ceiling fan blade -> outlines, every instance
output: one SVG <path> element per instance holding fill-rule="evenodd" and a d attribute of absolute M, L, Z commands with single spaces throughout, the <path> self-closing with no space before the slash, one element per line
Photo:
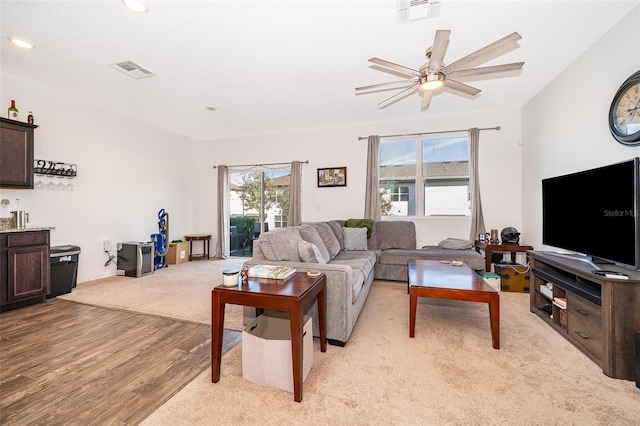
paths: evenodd
<path fill-rule="evenodd" d="M 402 95 L 406 95 L 411 90 L 415 90 L 418 86 L 417 82 L 416 84 L 403 90 L 377 104 L 380 106 L 384 104 L 389 104 L 394 99 L 398 99 L 402 97 Z"/>
<path fill-rule="evenodd" d="M 453 80 L 447 79 L 445 85 L 445 87 L 447 87 L 473 96 L 479 93 L 481 90 Z"/>
<path fill-rule="evenodd" d="M 392 82 L 376 84 L 367 86 L 358 87 L 355 89 L 356 91 L 363 90 L 376 89 L 380 88 L 381 89 L 385 87 L 386 86 L 407 85 L 411 84 L 412 85 L 416 83 L 418 79 L 412 79 L 410 80 L 404 80 Z M 384 89 L 382 90 L 387 90 L 395 88 L 396 87 L 389 87 L 388 89 Z"/>
<path fill-rule="evenodd" d="M 381 59 L 373 57 L 369 59 L 370 62 L 390 68 L 403 73 L 417 77 L 421 77 L 423 75 L 419 71 L 397 64 Z"/>
<path fill-rule="evenodd" d="M 421 110 L 425 109 L 429 106 L 433 91 L 429 90 L 423 90 L 422 93 Z"/>
<path fill-rule="evenodd" d="M 515 32 L 507 36 L 476 51 L 464 57 L 445 67 L 443 72 L 447 74 L 497 49 L 510 42 L 518 40 L 522 38 L 517 32 Z"/>
<path fill-rule="evenodd" d="M 428 68 L 428 73 L 437 73 L 441 66 L 447 46 L 450 34 L 450 30 L 437 30 L 436 33 L 434 43 L 431 49 L 431 53 Z"/>
<path fill-rule="evenodd" d="M 452 71 L 445 76 L 455 78 L 476 76 L 509 71 L 520 70 L 524 64 L 524 62 L 518 62 L 514 63 L 506 64 L 476 68 L 464 70 Z"/>

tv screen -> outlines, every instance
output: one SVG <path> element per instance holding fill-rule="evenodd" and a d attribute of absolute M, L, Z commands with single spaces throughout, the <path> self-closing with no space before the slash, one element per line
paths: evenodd
<path fill-rule="evenodd" d="M 544 179 L 542 183 L 543 231 L 543 244 L 568 250 L 593 257 L 593 263 L 614 262 L 623 266 L 640 270 L 640 184 L 639 157 L 623 162 L 571 174 Z"/>

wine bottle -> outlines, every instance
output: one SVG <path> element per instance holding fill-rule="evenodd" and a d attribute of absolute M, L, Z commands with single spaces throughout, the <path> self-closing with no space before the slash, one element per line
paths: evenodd
<path fill-rule="evenodd" d="M 19 120 L 19 115 L 18 110 L 15 105 L 15 100 L 11 100 L 11 105 L 8 109 L 8 118 L 14 120 Z"/>

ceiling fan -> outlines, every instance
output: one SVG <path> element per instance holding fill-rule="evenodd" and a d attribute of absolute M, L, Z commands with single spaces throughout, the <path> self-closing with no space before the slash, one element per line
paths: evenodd
<path fill-rule="evenodd" d="M 465 66 L 498 49 L 509 43 L 521 39 L 520 35 L 515 32 L 468 55 L 446 66 L 443 61 L 451 30 L 437 30 L 433 45 L 427 49 L 425 55 L 429 61 L 417 70 L 375 57 L 368 60 L 373 63 L 388 68 L 386 71 L 398 72 L 411 77 L 404 80 L 386 83 L 357 87 L 355 91 L 404 89 L 379 103 L 379 107 L 383 108 L 418 89 L 422 92 L 422 109 L 427 108 L 430 102 L 434 90 L 445 86 L 451 89 L 473 96 L 478 94 L 481 90 L 455 80 L 453 78 L 467 78 L 508 71 L 520 70 L 525 62 L 521 62 L 476 68 L 464 69 Z"/>

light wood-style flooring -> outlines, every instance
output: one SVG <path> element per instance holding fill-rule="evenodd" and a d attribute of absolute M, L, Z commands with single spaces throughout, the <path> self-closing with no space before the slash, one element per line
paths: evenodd
<path fill-rule="evenodd" d="M 211 326 L 116 310 L 108 309 L 53 299 L 46 303 L 0 314 L 0 425 L 86 425 L 93 424 L 128 425 L 137 424 L 210 366 Z M 224 330 L 223 354 L 241 340 L 241 332 Z"/>

